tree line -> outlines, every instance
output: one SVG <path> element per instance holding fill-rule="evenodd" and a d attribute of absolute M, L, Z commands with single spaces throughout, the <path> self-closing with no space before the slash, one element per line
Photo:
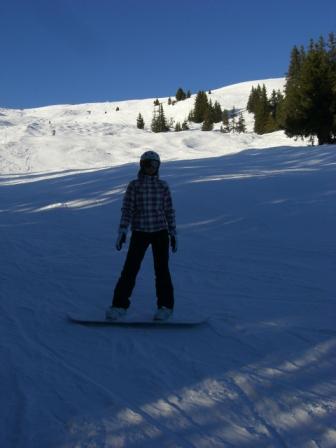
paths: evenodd
<path fill-rule="evenodd" d="M 273 90 L 269 96 L 265 85 L 252 87 L 246 107 L 247 111 L 254 114 L 254 132 L 261 134 L 282 130 L 290 137 L 310 138 L 312 142 L 316 137 L 319 144 L 328 144 L 336 142 L 336 36 L 331 32 L 326 40 L 322 37 L 315 41 L 311 39 L 307 48 L 294 46 L 290 55 L 290 59 L 283 92 Z M 215 123 L 221 123 L 220 132 L 246 132 L 246 127 L 242 111 L 237 111 L 234 107 L 230 110 L 222 109 L 218 101 L 213 102 L 209 96 L 211 92 L 199 91 L 196 96 L 193 108 L 183 123 L 167 123 L 162 105 L 157 98 L 155 103 L 151 128 L 153 132 L 166 132 L 173 128 L 175 131 L 188 130 L 188 122 L 202 123 L 202 131 L 209 131 L 213 129 Z M 173 101 L 169 97 L 168 104 L 173 105 L 190 97 L 192 92 L 179 88 Z M 138 128 L 143 129 L 145 125 L 140 113 L 137 120 Z"/>
<path fill-rule="evenodd" d="M 273 91 L 268 99 L 265 85 L 252 88 L 247 105 L 247 111 L 254 113 L 255 122 L 254 131 L 259 134 L 271 132 L 281 129 L 290 137 L 309 138 L 312 142 L 316 137 L 319 145 L 336 143 L 336 37 L 334 33 L 330 33 L 326 41 L 322 36 L 315 42 L 312 38 L 307 48 L 294 46 L 291 52 L 289 65 L 285 84 L 284 93 Z"/>
<path fill-rule="evenodd" d="M 317 41 L 311 40 L 307 48 L 295 46 L 292 50 L 285 88 L 285 96 L 282 122 L 283 128 L 288 136 L 318 138 L 318 144 L 328 144 L 336 142 L 336 35 L 330 32 L 327 41 L 321 36 Z"/>
<path fill-rule="evenodd" d="M 250 94 L 247 105 L 247 111 L 254 114 L 254 132 L 261 134 L 273 132 L 282 129 L 281 120 L 281 114 L 284 98 L 284 96 L 279 89 L 278 91 L 273 90 L 270 98 L 268 98 L 266 87 L 264 84 L 261 86 L 253 87 Z"/>
<path fill-rule="evenodd" d="M 163 105 L 157 98 L 154 102 L 154 107 L 153 116 L 150 129 L 154 132 L 166 132 L 173 128 L 176 132 L 189 129 L 188 122 L 202 123 L 201 131 L 211 131 L 216 123 L 221 123 L 221 132 L 246 132 L 245 121 L 242 112 L 238 112 L 234 107 L 230 110 L 222 109 L 218 101 L 213 102 L 207 98 L 212 92 L 199 91 L 195 99 L 194 107 L 190 112 L 187 119 L 182 122 L 175 122 L 168 123 L 164 112 Z M 182 101 L 192 96 L 189 90 L 186 95 L 183 90 L 179 89 L 176 94 L 176 101 Z M 144 130 L 145 122 L 140 112 L 137 118 L 137 127 Z M 172 104 L 168 98 L 168 105 Z"/>

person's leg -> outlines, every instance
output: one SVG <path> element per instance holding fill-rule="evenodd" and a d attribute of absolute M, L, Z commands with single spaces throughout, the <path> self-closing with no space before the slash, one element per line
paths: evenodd
<path fill-rule="evenodd" d="M 120 277 L 115 287 L 112 305 L 114 307 L 123 308 L 127 309 L 130 304 L 130 300 L 129 300 L 135 285 L 136 278 L 146 251 L 150 243 L 148 236 L 143 232 L 133 232 L 132 235 L 125 263 Z"/>
<path fill-rule="evenodd" d="M 153 253 L 156 284 L 157 304 L 158 308 L 165 307 L 172 309 L 174 308 L 174 292 L 169 267 L 169 237 L 167 231 L 160 231 L 153 234 L 151 238 L 152 248 Z"/>

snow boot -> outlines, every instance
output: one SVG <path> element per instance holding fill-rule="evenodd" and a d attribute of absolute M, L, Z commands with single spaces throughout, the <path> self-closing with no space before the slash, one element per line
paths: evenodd
<path fill-rule="evenodd" d="M 158 309 L 154 316 L 154 320 L 160 321 L 164 321 L 168 319 L 172 315 L 173 311 L 172 309 L 166 307 L 162 307 Z"/>
<path fill-rule="evenodd" d="M 106 312 L 105 316 L 107 320 L 117 320 L 125 316 L 128 309 L 116 307 L 110 306 L 106 311 Z"/>

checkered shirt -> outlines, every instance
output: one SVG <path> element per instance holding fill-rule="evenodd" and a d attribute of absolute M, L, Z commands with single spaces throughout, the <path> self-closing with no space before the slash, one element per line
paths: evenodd
<path fill-rule="evenodd" d="M 176 234 L 175 212 L 172 201 L 170 190 L 167 182 L 159 179 L 158 175 L 154 176 L 143 175 L 140 171 L 137 179 L 133 180 L 129 183 L 123 200 L 122 213 L 119 230 L 127 232 L 130 223 L 132 231 L 154 232 L 166 229 L 172 235 Z"/>

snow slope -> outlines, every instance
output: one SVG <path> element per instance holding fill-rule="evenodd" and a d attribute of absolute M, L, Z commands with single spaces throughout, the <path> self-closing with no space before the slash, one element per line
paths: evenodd
<path fill-rule="evenodd" d="M 249 132 L 241 135 L 226 135 L 219 132 L 220 124 L 216 125 L 216 131 L 210 133 L 200 131 L 200 125 L 193 125 L 191 131 L 154 134 L 149 130 L 153 114 L 153 99 L 91 104 L 50 106 L 36 109 L 16 110 L 0 109 L 0 173 L 15 173 L 57 171 L 69 169 L 86 169 L 115 166 L 125 163 L 136 162 L 142 151 L 149 147 L 159 150 L 164 160 L 182 160 L 207 157 L 226 154 L 249 148 L 261 148 L 286 145 L 295 146 L 302 144 L 286 137 L 283 132 L 258 136 L 253 133 L 253 116 L 245 111 L 251 87 L 265 82 L 269 95 L 273 89 L 283 89 L 284 78 L 275 79 L 242 83 L 215 90 L 209 96 L 213 102 L 218 101 L 223 108 L 230 109 L 234 106 L 244 114 Z M 160 98 L 168 121 L 183 121 L 194 107 L 195 94 L 190 99 L 168 106 L 168 98 Z M 139 113 L 143 115 L 146 125 L 145 130 L 137 130 L 136 119 Z"/>
<path fill-rule="evenodd" d="M 158 136 L 149 133 L 130 144 L 137 130 L 125 125 L 116 134 L 126 153 L 100 159 L 95 150 L 101 137 L 91 137 L 93 155 L 89 153 L 90 135 L 83 136 L 82 160 L 68 155 L 65 130 L 62 138 L 65 160 L 45 134 L 29 137 L 30 144 L 25 161 L 19 153 L 20 143 L 28 139 L 27 130 L 12 135 L 12 154 L 2 153 L 2 174 L 0 178 L 1 274 L 0 329 L 0 446 L 8 448 L 142 447 L 149 448 L 279 447 L 330 448 L 336 446 L 336 304 L 334 275 L 336 262 L 336 220 L 335 197 L 336 146 L 315 147 L 280 145 L 281 134 L 270 135 L 263 141 L 248 133 L 250 149 L 242 150 L 234 136 L 218 149 L 214 142 L 223 135 L 198 131 Z M 176 295 L 176 316 L 199 315 L 209 317 L 204 326 L 186 329 L 100 328 L 88 328 L 69 323 L 64 316 L 70 311 L 102 312 L 109 303 L 128 248 L 119 253 L 113 249 L 122 195 L 129 180 L 137 174 L 137 164 L 124 163 L 131 154 L 135 161 L 145 146 L 161 145 L 164 160 L 160 176 L 170 182 L 175 204 L 179 234 L 179 252 L 171 257 L 171 269 Z M 156 305 L 151 254 L 147 252 L 132 299 L 131 314 L 152 313 Z M 17 127 L 28 111 L 10 111 L 12 121 L 17 113 Z M 182 150 L 187 148 L 184 138 L 195 138 L 184 160 Z M 45 160 L 38 149 L 39 142 L 45 145 Z"/>

